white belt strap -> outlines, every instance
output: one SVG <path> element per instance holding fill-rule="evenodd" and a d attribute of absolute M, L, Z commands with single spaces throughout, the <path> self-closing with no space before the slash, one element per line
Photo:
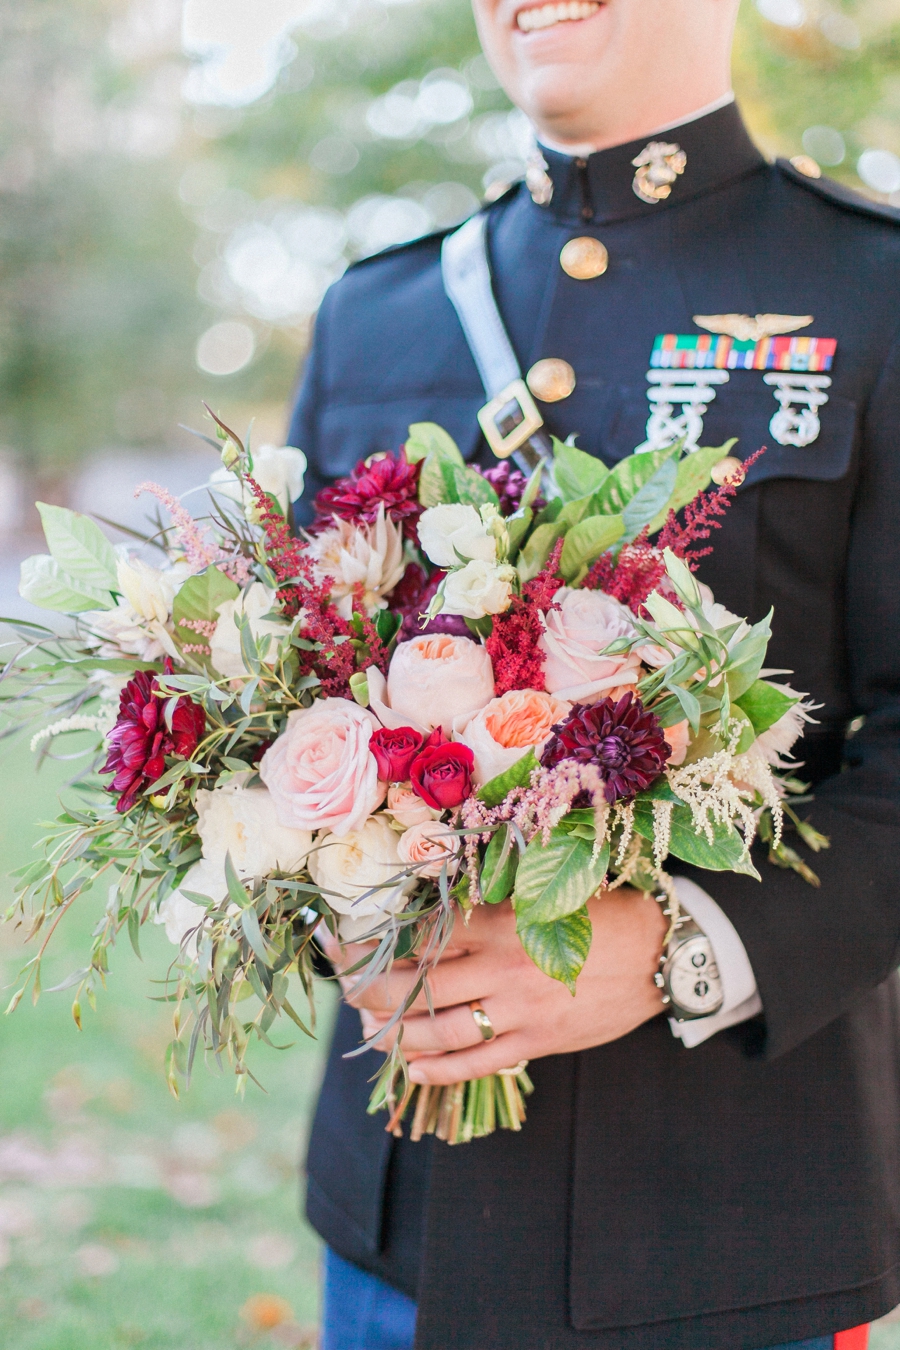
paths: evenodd
<path fill-rule="evenodd" d="M 529 471 L 551 454 L 549 438 L 541 430 L 543 420 L 522 377 L 520 367 L 497 306 L 492 287 L 486 235 L 487 217 L 479 212 L 443 241 L 441 257 L 442 278 L 446 293 L 455 308 L 489 401 L 478 413 L 478 418 L 490 446 L 499 459 L 514 455 L 520 466 Z"/>

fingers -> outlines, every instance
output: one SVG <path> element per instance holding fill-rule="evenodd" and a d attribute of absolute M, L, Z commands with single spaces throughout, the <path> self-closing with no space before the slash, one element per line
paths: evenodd
<path fill-rule="evenodd" d="M 440 964 L 428 974 L 432 1005 L 435 1009 L 448 1008 L 486 996 L 494 986 L 496 974 L 491 972 L 489 963 L 473 956 Z M 346 995 L 353 1006 L 368 1009 L 377 1013 L 391 1013 L 403 1004 L 420 978 L 413 967 L 379 976 L 364 988 L 355 987 Z M 422 988 L 409 1010 L 416 1013 L 428 1013 L 428 1002 Z"/>
<path fill-rule="evenodd" d="M 512 1068 L 522 1060 L 528 1058 L 526 1040 L 522 1034 L 516 1032 L 498 1036 L 490 1042 L 483 1042 L 476 1047 L 448 1054 L 426 1055 L 416 1059 L 409 1067 L 410 1078 L 414 1083 L 444 1086 L 487 1076 L 503 1069 Z"/>
<path fill-rule="evenodd" d="M 408 1016 L 404 1018 L 402 1045 L 405 1054 L 453 1052 L 476 1047 L 484 1043 L 482 1034 L 474 1019 L 470 1008 L 465 1005 L 437 1012 L 435 1016 L 425 1015 Z"/>

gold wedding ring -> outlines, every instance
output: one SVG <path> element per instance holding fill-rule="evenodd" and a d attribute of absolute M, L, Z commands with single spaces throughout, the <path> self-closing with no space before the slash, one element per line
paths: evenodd
<path fill-rule="evenodd" d="M 474 1020 L 480 1031 L 483 1041 L 488 1042 L 495 1038 L 496 1034 L 495 1030 L 491 1021 L 481 1004 L 476 1001 L 470 1003 L 469 1007 Z"/>

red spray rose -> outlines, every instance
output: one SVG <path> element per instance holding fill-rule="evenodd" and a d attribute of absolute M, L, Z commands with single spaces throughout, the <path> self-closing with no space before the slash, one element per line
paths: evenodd
<path fill-rule="evenodd" d="M 108 737 L 109 751 L 107 760 L 100 772 L 116 774 L 108 790 L 120 794 L 116 809 L 120 814 L 130 810 L 143 790 L 164 774 L 166 755 L 190 758 L 203 735 L 206 719 L 204 709 L 186 696 L 178 699 L 171 716 L 171 725 L 167 725 L 165 714 L 167 700 L 156 695 L 160 685 L 153 672 L 139 671 L 127 684 L 121 693 L 118 719 Z"/>
<path fill-rule="evenodd" d="M 412 728 L 405 727 L 396 729 L 380 728 L 373 733 L 368 746 L 377 761 L 379 781 L 391 783 L 410 781 L 410 765 L 423 746 L 423 736 Z"/>
<path fill-rule="evenodd" d="M 431 735 L 410 766 L 410 779 L 415 793 L 432 809 L 448 809 L 460 805 L 471 793 L 471 777 L 474 765 L 474 754 L 467 746 L 447 741 L 439 727 Z"/>

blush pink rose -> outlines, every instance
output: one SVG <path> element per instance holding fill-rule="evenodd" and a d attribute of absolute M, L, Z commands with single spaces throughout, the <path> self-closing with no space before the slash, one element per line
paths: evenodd
<path fill-rule="evenodd" d="M 263 756 L 258 772 L 272 795 L 278 821 L 286 828 L 307 830 L 330 829 L 338 838 L 359 829 L 384 798 L 384 784 L 379 784 L 377 764 L 368 744 L 378 724 L 371 713 L 346 699 L 327 698 L 289 715 L 286 729 Z"/>
<path fill-rule="evenodd" d="M 458 739 L 473 751 L 475 758 L 474 781 L 478 787 L 506 771 L 532 749 L 538 758 L 555 724 L 563 720 L 570 711 L 571 704 L 542 691 L 514 690 L 494 699 L 462 726 L 458 718 L 455 728 Z"/>
<path fill-rule="evenodd" d="M 394 718 L 402 717 L 406 725 L 421 726 L 430 731 L 439 726 L 449 735 L 455 717 L 477 712 L 491 700 L 495 691 L 491 661 L 485 648 L 471 639 L 445 634 L 421 635 L 398 645 L 391 660 L 386 685 L 387 701 Z"/>
<path fill-rule="evenodd" d="M 436 879 L 446 865 L 449 877 L 453 877 L 459 868 L 460 838 L 453 833 L 451 827 L 439 821 L 431 820 L 413 826 L 400 836 L 398 848 L 401 861 L 416 868 L 416 875 Z"/>
<path fill-rule="evenodd" d="M 408 783 L 389 785 L 387 792 L 386 809 L 399 824 L 407 828 L 438 819 L 441 812 L 428 807 Z"/>
<path fill-rule="evenodd" d="M 690 741 L 690 730 L 688 721 L 684 720 L 664 729 L 663 734 L 666 741 L 670 747 L 671 753 L 667 762 L 669 767 L 679 766 L 684 763 Z"/>
<path fill-rule="evenodd" d="M 572 703 L 592 703 L 607 696 L 610 689 L 635 686 L 641 675 L 641 661 L 636 653 L 608 656 L 599 655 L 606 647 L 620 638 L 637 636 L 629 611 L 617 601 L 600 591 L 562 589 L 554 597 L 560 608 L 549 611 L 545 617 L 545 629 L 540 642 L 544 655 L 544 678 L 547 691 Z"/>

